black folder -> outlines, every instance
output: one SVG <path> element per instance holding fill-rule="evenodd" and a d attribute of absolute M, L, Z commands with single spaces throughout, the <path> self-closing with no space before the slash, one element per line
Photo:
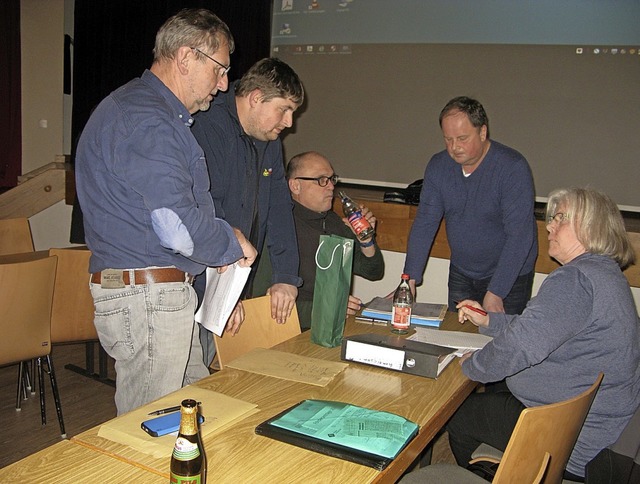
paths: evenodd
<path fill-rule="evenodd" d="M 268 437 L 329 456 L 339 458 L 380 470 L 384 469 L 418 433 L 418 425 L 397 415 L 386 412 L 377 411 L 341 402 L 317 400 L 304 400 L 257 426 L 255 430 L 256 434 Z M 306 431 L 316 422 L 328 423 L 329 433 Z M 348 428 L 350 442 L 343 444 L 336 442 L 335 436 Z M 375 449 L 365 450 L 371 441 L 386 443 L 386 448 L 379 451 Z M 389 431 L 387 422 L 398 431 Z M 330 417 L 338 413 L 344 414 L 336 418 Z M 332 431 L 338 428 L 338 432 Z"/>

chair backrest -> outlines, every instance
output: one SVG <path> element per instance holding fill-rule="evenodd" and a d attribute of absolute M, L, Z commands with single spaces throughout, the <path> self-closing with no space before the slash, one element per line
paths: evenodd
<path fill-rule="evenodd" d="M 94 324 L 94 305 L 89 286 L 89 260 L 91 253 L 86 247 L 76 247 L 60 249 L 50 249 L 49 254 L 58 257 L 51 321 L 51 339 L 53 344 L 97 340 L 98 336 Z"/>
<path fill-rule="evenodd" d="M 604 374 L 600 373 L 595 382 L 589 389 L 573 398 L 553 404 L 527 408 L 521 413 L 505 451 L 493 481 L 495 483 L 526 482 L 534 482 L 544 465 L 545 453 L 551 454 L 542 483 L 561 483 L 565 467 Z"/>
<path fill-rule="evenodd" d="M 57 259 L 47 256 L 43 258 L 18 262 L 0 263 L 0 335 L 0 365 L 14 363 L 48 355 L 51 349 L 50 328 L 50 320 Z"/>
<path fill-rule="evenodd" d="M 283 324 L 277 324 L 271 317 L 270 296 L 263 296 L 242 301 L 245 313 L 245 319 L 238 333 L 233 336 L 225 332 L 222 337 L 214 336 L 217 358 L 222 370 L 225 364 L 255 348 L 269 348 L 301 333 L 297 310 L 295 306 L 291 315 Z"/>
<path fill-rule="evenodd" d="M 0 255 L 28 252 L 34 252 L 34 247 L 29 222 L 27 218 L 14 218 L 10 219 L 0 219 Z"/>

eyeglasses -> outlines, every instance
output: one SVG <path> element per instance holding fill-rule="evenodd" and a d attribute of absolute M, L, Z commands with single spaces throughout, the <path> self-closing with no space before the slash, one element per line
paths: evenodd
<path fill-rule="evenodd" d="M 330 181 L 335 187 L 340 177 L 335 173 L 331 176 L 307 177 L 295 177 L 295 179 L 302 180 L 312 181 L 316 181 L 320 187 L 326 187 Z"/>
<path fill-rule="evenodd" d="M 559 212 L 555 214 L 547 217 L 547 224 L 550 224 L 554 222 L 554 221 L 559 224 L 565 220 L 569 219 L 568 213 Z"/>
<path fill-rule="evenodd" d="M 228 73 L 231 67 L 230 65 L 226 66 L 213 58 L 197 48 L 191 48 L 206 57 L 215 63 L 223 69 L 222 74 L 219 73 L 220 77 L 222 77 Z"/>

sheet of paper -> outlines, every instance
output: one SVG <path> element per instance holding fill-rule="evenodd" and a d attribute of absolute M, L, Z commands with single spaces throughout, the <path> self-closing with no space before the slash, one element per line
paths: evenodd
<path fill-rule="evenodd" d="M 220 337 L 225 328 L 227 321 L 237 302 L 249 276 L 250 271 L 250 267 L 240 267 L 237 262 L 228 267 L 226 271 L 221 274 L 217 273 L 217 269 L 209 267 L 206 271 L 206 288 L 202 303 L 195 316 L 196 321 Z"/>
<path fill-rule="evenodd" d="M 492 337 L 475 333 L 469 333 L 458 331 L 450 331 L 438 330 L 421 327 L 416 327 L 416 333 L 406 339 L 457 349 L 456 356 L 460 356 L 466 352 L 480 349 L 484 347 L 487 343 L 493 339 Z"/>
<path fill-rule="evenodd" d="M 147 434 L 141 427 L 141 422 L 154 417 L 147 414 L 155 410 L 179 405 L 182 400 L 189 398 L 201 402 L 201 410 L 205 420 L 201 427 L 201 436 L 206 436 L 225 427 L 230 423 L 241 419 L 255 412 L 257 405 L 240 400 L 209 390 L 193 386 L 187 386 L 150 404 L 145 405 L 103 424 L 98 431 L 98 436 L 130 447 L 140 452 L 159 458 L 169 457 L 175 444 L 176 434 L 171 434 L 159 437 L 153 437 Z"/>
<path fill-rule="evenodd" d="M 329 361 L 263 348 L 256 348 L 251 351 L 230 362 L 225 366 L 268 376 L 315 385 L 320 386 L 326 386 L 335 376 L 348 367 L 347 363 Z"/>

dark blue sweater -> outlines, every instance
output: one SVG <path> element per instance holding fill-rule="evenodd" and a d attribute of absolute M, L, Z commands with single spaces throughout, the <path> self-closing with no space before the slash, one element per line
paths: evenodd
<path fill-rule="evenodd" d="M 464 176 L 460 165 L 453 160 L 445 150 L 434 155 L 426 167 L 423 187 L 417 214 L 410 233 L 404 272 L 409 274 L 419 284 L 422 280 L 427 259 L 441 219 L 445 218 L 447 238 L 451 249 L 451 263 L 467 276 L 474 279 L 491 278 L 488 290 L 502 298 L 506 298 L 517 276 L 533 272 L 538 250 L 537 239 L 537 227 L 534 215 L 534 192 L 532 176 L 527 161 L 519 152 L 492 140 L 490 148 L 478 168 L 468 177 Z"/>

